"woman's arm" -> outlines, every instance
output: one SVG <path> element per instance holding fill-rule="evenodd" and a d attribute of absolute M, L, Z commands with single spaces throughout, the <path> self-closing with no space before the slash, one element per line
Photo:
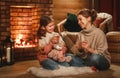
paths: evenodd
<path fill-rule="evenodd" d="M 102 55 L 104 55 L 105 51 L 109 50 L 108 49 L 108 45 L 107 41 L 106 36 L 104 33 L 100 33 L 102 34 L 98 34 L 100 35 L 96 37 L 98 37 L 97 40 L 97 45 L 96 43 L 97 48 L 96 48 L 94 53 Z"/>
<path fill-rule="evenodd" d="M 87 50 L 88 52 L 93 53 L 95 52 L 95 50 L 89 47 L 88 42 L 87 41 L 84 41 L 81 43 L 81 47 Z"/>

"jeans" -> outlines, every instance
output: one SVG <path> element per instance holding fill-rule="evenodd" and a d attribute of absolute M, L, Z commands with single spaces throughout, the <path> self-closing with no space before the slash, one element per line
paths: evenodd
<path fill-rule="evenodd" d="M 80 57 L 70 53 L 67 53 L 66 56 L 71 56 L 72 58 L 73 59 L 69 62 L 70 66 L 73 66 L 80 67 L 84 66 L 84 62 Z"/>
<path fill-rule="evenodd" d="M 59 62 L 49 58 L 41 62 L 42 67 L 46 69 L 52 70 L 57 69 L 59 69 L 59 65 L 66 66 L 68 67 L 70 65 L 66 62 Z"/>
<path fill-rule="evenodd" d="M 110 65 L 107 59 L 104 57 L 100 55 L 96 54 L 92 54 L 92 55 L 88 57 L 85 61 L 85 65 L 90 66 L 94 66 L 99 70 L 107 70 L 110 66 Z"/>
<path fill-rule="evenodd" d="M 69 53 L 70 54 L 66 54 L 66 56 L 71 56 L 72 58 L 73 59 L 69 62 L 59 62 L 49 58 L 41 62 L 42 67 L 46 69 L 52 70 L 57 69 L 59 69 L 59 65 L 66 66 L 66 67 L 71 66 L 75 66 L 79 67 L 80 66 L 84 66 L 82 62 L 83 62 L 79 57 Z"/>

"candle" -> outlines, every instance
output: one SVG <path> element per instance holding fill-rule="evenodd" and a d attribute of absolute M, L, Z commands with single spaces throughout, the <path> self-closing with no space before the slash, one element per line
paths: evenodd
<path fill-rule="evenodd" d="M 10 48 L 9 46 L 6 50 L 6 54 L 7 62 L 10 62 L 10 56 L 11 56 L 10 52 Z"/>

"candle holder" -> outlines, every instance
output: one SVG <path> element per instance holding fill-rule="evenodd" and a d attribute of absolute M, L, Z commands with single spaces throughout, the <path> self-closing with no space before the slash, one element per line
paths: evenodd
<path fill-rule="evenodd" d="M 9 37 L 11 36 L 7 36 L 5 40 L 4 39 L 2 46 L 3 44 L 3 49 L 1 53 L 2 57 L 1 55 L 1 62 L 3 66 L 6 65 L 10 65 L 14 64 L 14 41 Z"/>

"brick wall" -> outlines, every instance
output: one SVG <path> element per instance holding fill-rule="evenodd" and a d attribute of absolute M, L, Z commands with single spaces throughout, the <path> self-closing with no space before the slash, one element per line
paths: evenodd
<path fill-rule="evenodd" d="M 0 0 L 0 44 L 4 39 L 5 41 L 6 36 L 11 36 L 15 41 L 16 36 L 19 32 L 20 33 L 27 35 L 23 37 L 26 37 L 24 38 L 25 40 L 30 39 L 31 36 L 29 35 L 36 35 L 37 30 L 39 26 L 39 19 L 41 15 L 47 15 L 52 16 L 53 1 L 51 0 Z M 15 48 L 15 61 L 28 60 L 32 59 L 36 59 L 36 53 L 37 55 L 36 48 L 37 47 L 29 47 L 25 48 Z M 16 22 L 19 21 L 19 24 Z M 19 16 L 19 20 L 18 18 Z"/>
<path fill-rule="evenodd" d="M 10 23 L 11 25 L 10 20 L 10 14 L 11 10 L 10 12 L 11 6 L 31 6 L 37 8 L 39 7 L 40 10 L 37 10 L 40 12 L 39 15 L 52 15 L 52 9 L 53 5 L 52 2 L 53 4 L 52 0 L 0 0 L 0 41 L 4 40 L 6 37 L 7 36 L 11 34 L 10 29 L 11 31 L 10 27 Z"/>
<path fill-rule="evenodd" d="M 36 7 L 32 7 L 28 6 L 30 7 L 23 6 L 15 7 L 17 6 L 12 6 L 10 9 L 10 28 L 11 38 L 15 41 L 19 38 L 20 38 L 19 36 L 21 35 L 22 36 L 21 40 L 22 38 L 22 41 L 26 42 L 26 44 L 30 41 L 34 42 L 35 39 L 37 35 L 37 31 L 39 26 L 40 13 L 40 9 L 39 7 L 35 8 Z"/>

